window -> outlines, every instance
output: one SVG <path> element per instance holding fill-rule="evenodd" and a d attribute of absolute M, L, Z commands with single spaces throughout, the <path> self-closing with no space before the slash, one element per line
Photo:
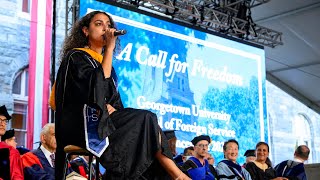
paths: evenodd
<path fill-rule="evenodd" d="M 181 79 L 178 75 L 177 78 L 177 89 L 181 90 Z"/>
<path fill-rule="evenodd" d="M 185 79 L 181 79 L 181 83 L 182 91 L 184 92 L 185 91 L 185 87 L 184 83 Z"/>
<path fill-rule="evenodd" d="M 295 135 L 296 145 L 296 147 L 300 145 L 307 145 L 311 151 L 309 155 L 308 163 L 312 163 L 312 143 L 312 137 L 311 128 L 308 120 L 306 116 L 300 113 L 295 117 L 293 124 L 293 131 Z"/>
<path fill-rule="evenodd" d="M 31 18 L 31 8 L 32 0 L 18 0 L 17 3 L 18 6 L 16 12 L 17 10 L 17 15 L 18 17 L 26 20 L 30 20 Z"/>
<path fill-rule="evenodd" d="M 21 8 L 22 12 L 29 13 L 30 13 L 30 0 L 20 0 L 22 1 L 21 4 L 22 2 L 22 7 Z"/>
<path fill-rule="evenodd" d="M 26 68 L 18 73 L 14 81 L 12 92 L 13 90 L 14 106 L 13 113 L 12 115 L 11 128 L 15 129 L 15 135 L 17 142 L 17 146 L 21 146 L 26 147 L 26 140 L 27 124 L 27 120 L 28 90 L 28 69 Z"/>

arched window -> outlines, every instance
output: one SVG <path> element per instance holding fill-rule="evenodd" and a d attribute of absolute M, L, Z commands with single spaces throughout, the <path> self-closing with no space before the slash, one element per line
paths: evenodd
<path fill-rule="evenodd" d="M 311 149 L 313 144 L 312 141 L 312 133 L 310 124 L 307 117 L 303 114 L 299 113 L 299 114 L 295 116 L 293 127 L 293 131 L 295 136 L 296 142 L 296 147 L 300 145 L 306 145 Z M 311 151 L 309 156 L 308 163 L 312 163 L 312 151 Z"/>
<path fill-rule="evenodd" d="M 27 116 L 28 102 L 28 68 L 25 68 L 16 75 L 13 85 L 12 92 L 13 92 L 14 106 L 13 110 L 11 128 L 15 129 L 15 135 L 18 145 L 16 146 L 22 146 L 26 147 Z"/>

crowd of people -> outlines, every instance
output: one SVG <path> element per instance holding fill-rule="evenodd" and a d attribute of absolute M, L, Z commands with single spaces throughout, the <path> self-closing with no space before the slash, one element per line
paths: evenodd
<path fill-rule="evenodd" d="M 176 155 L 175 146 L 176 139 L 174 131 L 165 132 L 165 139 L 171 143 L 170 150 L 175 157 L 174 160 L 176 166 L 186 175 L 191 179 L 198 180 L 225 180 L 229 179 L 238 180 L 307 180 L 304 168 L 304 163 L 308 158 L 310 151 L 306 145 L 299 145 L 294 153 L 294 159 L 284 161 L 273 167 L 269 157 L 269 145 L 264 142 L 258 142 L 255 149 L 247 150 L 244 156 L 246 156 L 246 161 L 242 166 L 237 162 L 239 147 L 238 142 L 234 139 L 227 140 L 223 146 L 224 159 L 217 163 L 217 166 L 214 166 L 215 159 L 208 151 L 211 140 L 209 136 L 205 135 L 196 136 L 190 141 L 194 146 L 186 147 L 181 155 Z M 1 163 L 0 180 L 13 179 L 11 180 L 22 179 L 28 180 L 34 179 L 45 180 L 56 179 L 55 168 L 56 139 L 55 136 L 55 124 L 51 123 L 46 124 L 42 129 L 40 135 L 40 143 L 39 148 L 28 152 L 19 152 L 16 148 L 17 144 L 15 140 L 14 130 L 6 130 L 6 126 L 11 117 L 8 113 L 5 106 L 0 106 L 0 136 L 1 140 L 0 145 Z M 70 158 L 68 164 L 68 174 L 75 172 L 84 178 L 88 177 L 89 168 L 87 156 L 76 155 Z M 94 177 L 92 179 L 107 179 L 108 170 L 105 177 L 100 174 L 98 178 Z M 153 169 L 156 174 L 165 172 L 164 171 Z M 120 176 L 114 179 L 131 179 L 129 178 Z M 168 176 L 161 179 L 172 179 Z"/>
<path fill-rule="evenodd" d="M 259 142 L 254 150 L 256 158 L 252 162 L 248 162 L 245 167 L 240 165 L 237 161 L 239 149 L 239 144 L 234 138 L 225 142 L 223 146 L 224 159 L 214 167 L 214 157 L 207 151 L 211 141 L 210 136 L 204 135 L 194 137 L 191 142 L 193 146 L 185 149 L 183 155 L 176 157 L 175 142 L 176 138 L 171 136 L 174 131 L 167 134 L 159 127 L 157 116 L 150 111 L 130 108 L 124 108 L 118 91 L 117 76 L 112 66 L 113 57 L 120 40 L 115 36 L 116 26 L 110 15 L 101 11 L 93 11 L 81 18 L 73 27 L 70 33 L 66 38 L 62 49 L 61 62 L 55 83 L 50 96 L 50 105 L 55 111 L 55 124 L 50 123 L 44 126 L 40 134 L 40 146 L 36 149 L 21 155 L 15 147 L 14 138 L 6 135 L 6 125 L 11 118 L 5 106 L 0 106 L 0 135 L 4 140 L 0 142 L 1 157 L 5 163 L 1 164 L 0 180 L 9 179 L 17 180 L 22 179 L 55 179 L 60 180 L 65 178 L 63 172 L 67 167 L 70 172 L 76 172 L 85 177 L 88 176 L 87 157 L 79 156 L 69 159 L 69 163 L 65 163 L 66 154 L 63 148 L 69 145 L 74 145 L 87 150 L 93 153 L 105 169 L 105 174 L 95 179 L 153 179 L 198 180 L 225 179 L 262 180 L 266 179 L 285 180 L 290 179 L 287 169 L 293 168 L 304 162 L 298 162 L 298 156 L 292 161 L 281 163 L 275 170 L 268 161 L 269 147 L 267 143 Z"/>
<path fill-rule="evenodd" d="M 177 158 L 175 159 L 185 173 L 193 179 L 200 180 L 216 180 L 214 179 L 225 180 L 230 179 L 237 180 L 241 179 L 242 180 L 307 180 L 304 168 L 304 163 L 308 158 L 310 151 L 306 145 L 302 145 L 298 146 L 294 154 L 294 160 L 287 160 L 280 163 L 274 167 L 269 158 L 269 145 L 264 142 L 258 142 L 255 149 L 247 150 L 244 155 L 246 158 L 246 162 L 241 166 L 237 161 L 239 149 L 239 143 L 234 139 L 230 139 L 225 142 L 223 146 L 224 159 L 218 162 L 217 166 L 214 166 L 214 159 L 210 153 L 208 153 L 208 147 L 210 144 L 210 137 L 205 135 L 195 137 L 191 142 L 194 146 L 185 148 L 182 158 Z"/>
<path fill-rule="evenodd" d="M 56 147 L 55 128 L 55 124 L 51 123 L 45 124 L 40 133 L 40 144 L 38 148 L 30 151 L 25 148 L 21 148 L 17 147 L 17 143 L 15 139 L 15 133 L 14 129 L 6 130 L 8 122 L 11 118 L 7 111 L 6 106 L 1 106 L 0 109 L 0 154 L 0 180 L 55 180 L 55 157 Z M 81 156 L 77 156 L 70 159 L 69 164 L 69 168 L 68 172 L 70 173 L 74 171 L 80 173 L 84 177 L 88 177 L 88 161 L 83 159 L 83 163 L 79 163 L 79 158 L 85 158 Z"/>

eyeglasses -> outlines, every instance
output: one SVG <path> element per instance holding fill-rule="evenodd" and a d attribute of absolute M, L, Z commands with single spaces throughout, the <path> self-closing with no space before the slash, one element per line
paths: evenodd
<path fill-rule="evenodd" d="M 204 148 L 208 148 L 209 145 L 207 144 L 200 144 L 196 146 L 199 146 L 197 147 Z"/>
<path fill-rule="evenodd" d="M 0 117 L 0 122 L 6 124 L 10 121 L 6 119 L 1 119 Z"/>

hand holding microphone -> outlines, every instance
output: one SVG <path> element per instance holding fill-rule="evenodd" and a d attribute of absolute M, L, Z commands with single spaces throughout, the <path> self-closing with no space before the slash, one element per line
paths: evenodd
<path fill-rule="evenodd" d="M 115 31 L 114 32 L 114 36 L 117 36 L 126 34 L 128 32 L 125 30 L 117 30 Z"/>
<path fill-rule="evenodd" d="M 126 34 L 128 32 L 125 30 L 116 30 L 113 32 L 113 36 L 116 36 L 114 37 Z M 104 35 L 102 36 L 104 41 L 106 40 L 106 35 Z"/>
<path fill-rule="evenodd" d="M 125 30 L 115 30 L 113 33 L 114 36 L 118 36 L 126 34 L 128 32 Z M 103 35 L 103 39 L 106 40 L 106 35 Z"/>

